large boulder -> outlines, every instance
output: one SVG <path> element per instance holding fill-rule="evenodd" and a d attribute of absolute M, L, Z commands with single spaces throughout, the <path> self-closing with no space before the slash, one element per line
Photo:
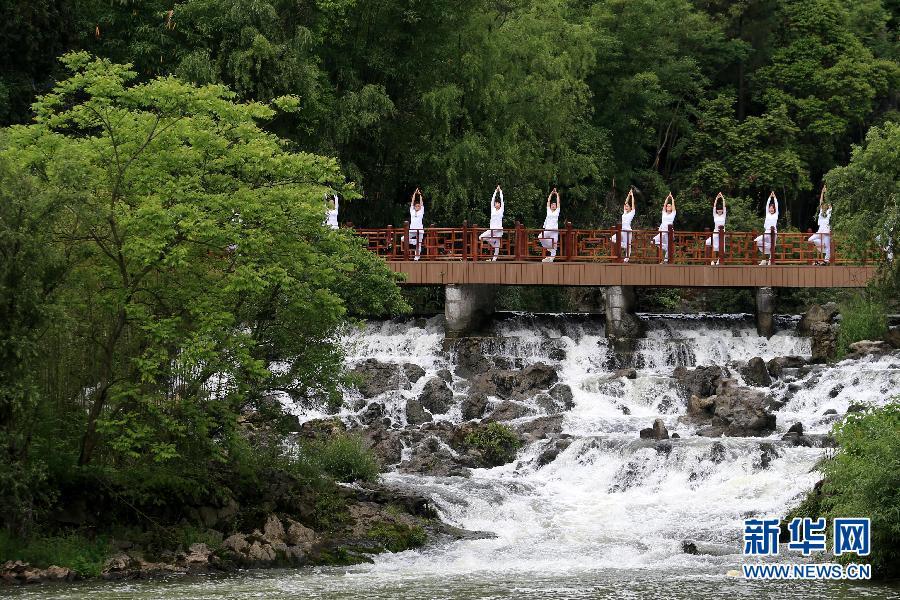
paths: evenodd
<path fill-rule="evenodd" d="M 562 415 L 538 417 L 515 426 L 516 432 L 528 443 L 547 438 L 561 433 L 563 419 Z"/>
<path fill-rule="evenodd" d="M 442 444 L 440 440 L 435 437 L 429 437 L 413 448 L 409 458 L 398 466 L 399 472 L 425 474 L 435 476 L 468 476 L 470 467 L 477 466 L 472 459 L 463 454 L 454 454 L 451 450 Z"/>
<path fill-rule="evenodd" d="M 688 406 L 688 413 L 682 420 L 692 421 L 702 426 L 697 434 L 709 437 L 730 436 L 739 437 L 768 435 L 774 431 L 777 417 L 771 412 L 772 401 L 762 392 L 751 388 L 739 387 L 734 384 L 734 380 L 725 379 L 720 382 L 715 396 L 703 399 L 693 396 Z"/>
<path fill-rule="evenodd" d="M 422 406 L 428 410 L 433 414 L 444 414 L 449 410 L 453 403 L 453 392 L 445 381 L 439 377 L 434 376 L 427 381 L 418 399 Z"/>
<path fill-rule="evenodd" d="M 811 305 L 807 311 L 802 316 L 798 325 L 798 334 L 805 336 L 811 336 L 813 332 L 813 326 L 817 323 L 824 323 L 828 324 L 833 323 L 839 312 L 837 304 L 830 302 L 823 305 L 815 304 Z"/>
<path fill-rule="evenodd" d="M 487 395 L 483 393 L 478 392 L 471 393 L 462 401 L 461 406 L 462 418 L 465 420 L 479 419 L 484 416 L 488 403 Z"/>
<path fill-rule="evenodd" d="M 795 369 L 803 367 L 806 365 L 806 360 L 802 357 L 793 355 L 771 358 L 766 364 L 766 368 L 770 376 L 775 378 L 779 378 L 783 375 L 784 369 Z"/>
<path fill-rule="evenodd" d="M 362 435 L 367 446 L 375 455 L 379 460 L 382 465 L 392 465 L 400 462 L 403 446 L 400 431 L 390 429 L 376 428 L 365 428 Z"/>
<path fill-rule="evenodd" d="M 686 398 L 695 395 L 701 398 L 710 396 L 715 394 L 718 382 L 725 374 L 721 366 L 699 366 L 692 370 L 682 366 L 676 367 L 673 372 L 673 376 L 677 382 L 679 390 L 683 393 Z"/>
<path fill-rule="evenodd" d="M 402 367 L 405 375 L 407 379 L 410 383 L 415 383 L 425 375 L 425 370 L 420 366 L 413 363 L 404 363 Z"/>
<path fill-rule="evenodd" d="M 455 361 L 455 371 L 458 376 L 468 379 L 474 376 L 485 372 L 490 369 L 492 365 L 482 351 L 482 342 L 481 338 L 473 337 L 464 337 L 458 339 L 454 342 L 453 349 Z"/>
<path fill-rule="evenodd" d="M 398 365 L 379 361 L 375 359 L 368 359 L 353 368 L 350 372 L 357 381 L 357 389 L 366 398 L 372 398 L 388 391 L 400 389 L 401 385 L 401 371 Z"/>
<path fill-rule="evenodd" d="M 534 397 L 539 391 L 548 389 L 557 382 L 558 378 L 555 368 L 543 363 L 537 363 L 520 370 L 512 369 L 493 370 L 485 372 L 475 377 L 471 384 L 470 393 L 480 393 L 506 400 L 515 400 L 522 401 Z"/>
<path fill-rule="evenodd" d="M 406 403 L 406 412 L 407 422 L 411 425 L 417 425 L 431 421 L 432 417 L 430 413 L 426 412 L 421 401 L 417 398 L 409 398 Z"/>
<path fill-rule="evenodd" d="M 649 439 L 660 440 L 669 439 L 669 434 L 667 428 L 666 428 L 662 419 L 658 418 L 655 419 L 652 427 L 647 428 L 640 430 L 640 438 L 645 439 Z"/>
<path fill-rule="evenodd" d="M 888 342 L 880 340 L 862 340 L 850 344 L 850 357 L 855 358 L 861 358 L 868 355 L 883 355 L 891 352 L 894 348 Z"/>
<path fill-rule="evenodd" d="M 837 345 L 838 329 L 836 325 L 828 323 L 817 322 L 812 324 L 809 336 L 811 339 L 811 358 L 812 362 L 819 363 L 827 362 L 830 358 L 836 354 Z"/>
<path fill-rule="evenodd" d="M 521 403 L 509 400 L 505 400 L 489 415 L 488 420 L 493 421 L 510 421 L 527 416 L 532 413 L 529 408 Z"/>
<path fill-rule="evenodd" d="M 754 357 L 749 360 L 746 366 L 740 368 L 741 374 L 746 382 L 754 386 L 761 387 L 766 387 L 771 385 L 772 381 L 767 369 L 766 363 L 759 357 Z"/>
<path fill-rule="evenodd" d="M 563 384 L 557 384 L 546 394 L 541 394 L 536 398 L 536 402 L 541 409 L 548 414 L 553 415 L 569 410 L 575 406 L 572 390 L 569 385 Z"/>

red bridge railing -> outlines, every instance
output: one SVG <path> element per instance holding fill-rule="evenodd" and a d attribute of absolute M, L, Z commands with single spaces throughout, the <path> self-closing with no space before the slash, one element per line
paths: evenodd
<path fill-rule="evenodd" d="M 685 265 L 708 265 L 715 260 L 724 265 L 752 265 L 769 256 L 759 251 L 756 240 L 763 232 L 721 231 L 694 232 L 669 229 L 668 242 L 670 263 Z M 429 261 L 465 260 L 470 261 L 487 261 L 493 257 L 493 247 L 478 238 L 489 228 L 465 225 L 456 228 L 428 227 L 423 230 L 420 260 Z M 619 227 L 611 229 L 575 229 L 570 223 L 558 230 L 557 262 L 583 262 L 624 263 L 626 256 L 625 249 L 617 242 L 613 242 L 613 235 L 618 241 Z M 774 247 L 770 264 L 810 265 L 824 260 L 825 248 L 807 242 L 812 232 L 777 232 L 773 230 L 766 233 L 769 247 Z M 526 228 L 517 223 L 514 227 L 503 229 L 497 261 L 540 261 L 551 254 L 541 243 L 545 230 Z M 410 239 L 408 227 L 387 227 L 374 229 L 357 229 L 356 233 L 367 240 L 368 249 L 388 260 L 413 260 L 416 249 L 404 241 Z M 664 248 L 651 242 L 660 232 L 656 230 L 634 230 L 630 233 L 631 244 L 627 262 L 641 264 L 661 263 L 664 257 Z M 825 244 L 831 244 L 830 264 L 855 265 L 875 262 L 881 253 L 876 247 L 861 253 L 852 248 L 839 236 L 826 235 Z M 705 244 L 713 235 L 719 238 L 718 244 Z"/>

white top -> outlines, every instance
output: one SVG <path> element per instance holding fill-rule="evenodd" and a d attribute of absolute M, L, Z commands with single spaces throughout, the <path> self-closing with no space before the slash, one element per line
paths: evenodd
<path fill-rule="evenodd" d="M 818 233 L 830 233 L 830 220 L 832 209 L 830 208 L 824 212 L 820 211 L 818 215 Z"/>
<path fill-rule="evenodd" d="M 325 225 L 333 229 L 339 229 L 338 220 L 338 209 L 339 205 L 338 196 L 334 194 L 333 198 L 334 202 L 334 209 L 326 209 L 326 216 Z"/>
<path fill-rule="evenodd" d="M 503 218 L 505 207 L 502 189 L 501 190 L 495 190 L 490 205 L 490 228 L 494 230 L 503 230 Z M 498 191 L 499 191 L 500 201 L 500 209 L 495 209 L 495 202 Z"/>
<path fill-rule="evenodd" d="M 621 229 L 629 232 L 632 228 L 632 222 L 635 215 L 635 210 L 633 209 L 627 213 L 623 211 L 621 219 Z"/>
<path fill-rule="evenodd" d="M 425 211 L 424 206 L 424 202 L 420 202 L 420 208 L 417 212 L 413 204 L 410 205 L 410 213 L 409 228 L 412 230 L 421 230 L 425 228 L 423 222 Z"/>
<path fill-rule="evenodd" d="M 713 213 L 714 231 L 718 231 L 720 227 L 724 227 L 726 223 L 727 215 L 727 209 L 722 208 L 724 209 L 721 215 L 718 214 L 714 208 Z"/>
<path fill-rule="evenodd" d="M 775 212 L 773 213 L 769 213 L 769 204 L 767 201 L 765 211 L 766 209 L 764 224 L 763 226 L 764 232 L 768 233 L 773 227 L 777 230 L 777 223 L 779 215 L 779 207 L 777 198 L 778 197 L 774 198 Z"/>
<path fill-rule="evenodd" d="M 550 209 L 548 206 L 545 219 L 543 226 L 544 230 L 558 230 L 558 222 L 560 211 L 559 205 L 557 205 L 557 209 L 555 211 Z"/>
<path fill-rule="evenodd" d="M 659 231 L 668 231 L 668 226 L 673 225 L 677 214 L 677 211 L 673 209 L 670 213 L 666 212 L 663 208 L 661 223 L 659 227 Z"/>

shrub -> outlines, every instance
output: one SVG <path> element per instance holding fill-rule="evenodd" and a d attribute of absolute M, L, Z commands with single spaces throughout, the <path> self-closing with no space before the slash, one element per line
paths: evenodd
<path fill-rule="evenodd" d="M 891 403 L 881 408 L 871 408 L 863 412 L 850 414 L 834 427 L 839 449 L 833 458 L 825 463 L 824 470 L 826 476 L 820 503 L 824 511 L 822 515 L 830 519 L 837 517 L 869 517 L 871 521 L 871 554 L 867 558 L 851 555 L 853 561 L 867 561 L 871 563 L 876 574 L 881 577 L 895 577 L 900 575 L 900 398 L 895 398 Z"/>
<path fill-rule="evenodd" d="M 837 353 L 839 357 L 844 355 L 852 343 L 862 340 L 878 340 L 884 337 L 888 329 L 886 311 L 884 305 L 879 302 L 860 296 L 850 300 L 841 306 L 841 321 L 839 329 Z"/>
<path fill-rule="evenodd" d="M 74 533 L 60 536 L 35 536 L 26 540 L 15 538 L 0 529 L 0 563 L 10 560 L 20 560 L 40 568 L 45 568 L 52 565 L 68 567 L 83 577 L 99 577 L 105 562 L 111 554 L 111 550 L 105 538 L 89 539 L 82 535 Z"/>
<path fill-rule="evenodd" d="M 360 436 L 355 434 L 341 434 L 326 440 L 314 442 L 307 445 L 306 450 L 310 460 L 325 474 L 340 482 L 371 481 L 377 477 L 380 471 L 378 463 L 374 456 L 365 446 L 364 442 Z"/>
<path fill-rule="evenodd" d="M 467 435 L 465 439 L 465 444 L 480 451 L 489 465 L 498 466 L 512 461 L 515 457 L 517 451 L 521 445 L 521 441 L 509 426 L 494 422 L 478 428 Z"/>
<path fill-rule="evenodd" d="M 398 523 L 394 524 L 388 523 L 378 523 L 369 530 L 368 537 L 380 544 L 387 550 L 391 552 L 399 552 L 423 546 L 427 539 L 424 529 L 420 526 L 409 526 Z"/>

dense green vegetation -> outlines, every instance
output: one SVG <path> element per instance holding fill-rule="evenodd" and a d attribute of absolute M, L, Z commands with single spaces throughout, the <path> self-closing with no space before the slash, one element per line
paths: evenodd
<path fill-rule="evenodd" d="M 804 500 L 788 517 L 826 517 L 829 523 L 836 517 L 871 517 L 871 556 L 861 558 L 854 555 L 846 555 L 838 558 L 849 561 L 871 563 L 878 577 L 891 578 L 900 575 L 900 478 L 900 402 L 896 399 L 885 406 L 849 414 L 834 427 L 839 449 L 835 455 L 822 464 L 825 475 L 824 485 L 809 494 Z"/>
<path fill-rule="evenodd" d="M 837 349 L 838 356 L 843 356 L 849 348 L 850 344 L 862 340 L 881 340 L 888 331 L 888 326 L 885 306 L 880 302 L 862 295 L 858 295 L 851 298 L 840 307 L 841 320 L 838 335 Z"/>
<path fill-rule="evenodd" d="M 505 464 L 514 460 L 517 450 L 521 447 L 522 443 L 520 439 L 508 425 L 496 422 L 492 422 L 480 426 L 465 437 L 465 444 L 480 451 L 488 465 L 497 466 Z"/>
<path fill-rule="evenodd" d="M 221 85 L 194 86 L 174 77 L 140 78 L 131 68 L 81 53 L 64 56 L 68 76 L 34 104 L 35 121 L 0 132 L 0 472 L 0 512 L 4 531 L 15 539 L 87 526 L 98 531 L 127 526 L 163 531 L 203 506 L 223 507 L 233 500 L 246 509 L 233 519 L 257 519 L 253 511 L 292 502 L 290 493 L 307 494 L 309 503 L 330 501 L 334 480 L 372 479 L 378 468 L 356 438 L 340 437 L 295 451 L 282 444 L 290 427 L 277 394 L 292 402 L 326 404 L 338 397 L 344 359 L 334 337 L 352 316 L 381 315 L 407 309 L 391 272 L 351 234 L 322 228 L 322 196 L 330 188 L 354 198 L 335 160 L 302 152 L 263 128 L 298 106 L 290 96 L 268 103 L 236 101 L 235 94 Z M 42 545 L 4 543 L 39 555 L 56 537 Z"/>

